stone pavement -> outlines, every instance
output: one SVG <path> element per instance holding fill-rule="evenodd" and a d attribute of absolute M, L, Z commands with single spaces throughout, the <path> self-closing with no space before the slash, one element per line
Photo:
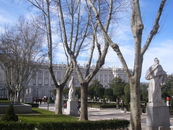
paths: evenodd
<path fill-rule="evenodd" d="M 130 120 L 130 113 L 128 112 L 124 113 L 123 111 L 115 109 L 109 108 L 100 109 L 98 108 L 88 108 L 88 119 L 91 120 L 102 120 L 117 119 L 123 119 Z M 38 108 L 44 109 L 51 110 L 49 111 L 54 111 L 55 109 L 54 104 L 49 104 L 49 107 L 48 104 L 42 104 L 38 106 L 40 107 Z M 142 130 L 145 130 L 146 116 L 147 115 L 143 114 L 141 116 Z M 173 124 L 173 116 L 170 116 L 170 122 L 172 126 Z M 63 114 L 66 114 L 66 109 L 63 109 Z"/>

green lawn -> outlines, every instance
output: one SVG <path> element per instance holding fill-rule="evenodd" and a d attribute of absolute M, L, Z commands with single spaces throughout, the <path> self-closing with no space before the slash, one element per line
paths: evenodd
<path fill-rule="evenodd" d="M 8 100 L 0 100 L 0 103 L 10 103 L 10 101 Z"/>
<path fill-rule="evenodd" d="M 36 122 L 38 123 L 43 122 L 56 122 L 71 121 L 76 121 L 79 119 L 71 116 L 63 115 L 64 114 L 55 115 L 54 112 L 49 111 L 47 110 L 36 108 L 32 108 L 33 113 L 32 114 L 18 115 L 20 120 L 22 121 L 20 122 L 29 122 L 27 123 Z"/>
<path fill-rule="evenodd" d="M 32 108 L 32 112 L 35 114 L 39 114 L 42 115 L 40 114 L 45 115 L 54 115 L 54 112 L 43 109 L 37 108 Z"/>

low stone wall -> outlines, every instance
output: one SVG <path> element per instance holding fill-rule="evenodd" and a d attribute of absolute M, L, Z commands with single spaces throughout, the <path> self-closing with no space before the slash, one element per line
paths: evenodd
<path fill-rule="evenodd" d="M 21 114 L 32 113 L 32 106 L 27 104 L 15 104 L 13 105 L 15 114 Z M 7 112 L 9 105 L 5 105 L 1 104 L 0 107 L 0 114 L 5 114 Z"/>

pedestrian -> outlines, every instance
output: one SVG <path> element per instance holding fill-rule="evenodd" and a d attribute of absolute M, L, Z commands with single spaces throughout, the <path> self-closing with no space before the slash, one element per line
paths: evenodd
<path fill-rule="evenodd" d="M 122 104 L 121 107 L 122 105 L 121 109 L 124 110 L 124 101 L 122 99 Z"/>
<path fill-rule="evenodd" d="M 117 97 L 116 102 L 116 109 L 119 109 L 119 99 Z"/>
<path fill-rule="evenodd" d="M 79 114 L 80 112 L 80 102 L 79 101 L 77 107 Z"/>
<path fill-rule="evenodd" d="M 64 108 L 68 108 L 67 107 L 66 101 L 63 105 Z"/>

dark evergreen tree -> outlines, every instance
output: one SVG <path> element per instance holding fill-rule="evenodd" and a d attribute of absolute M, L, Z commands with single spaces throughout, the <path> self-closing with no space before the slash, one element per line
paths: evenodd
<path fill-rule="evenodd" d="M 18 121 L 18 116 L 15 114 L 13 105 L 11 104 L 10 104 L 7 112 L 2 118 L 1 120 L 4 121 L 16 121 L 14 122 Z"/>

